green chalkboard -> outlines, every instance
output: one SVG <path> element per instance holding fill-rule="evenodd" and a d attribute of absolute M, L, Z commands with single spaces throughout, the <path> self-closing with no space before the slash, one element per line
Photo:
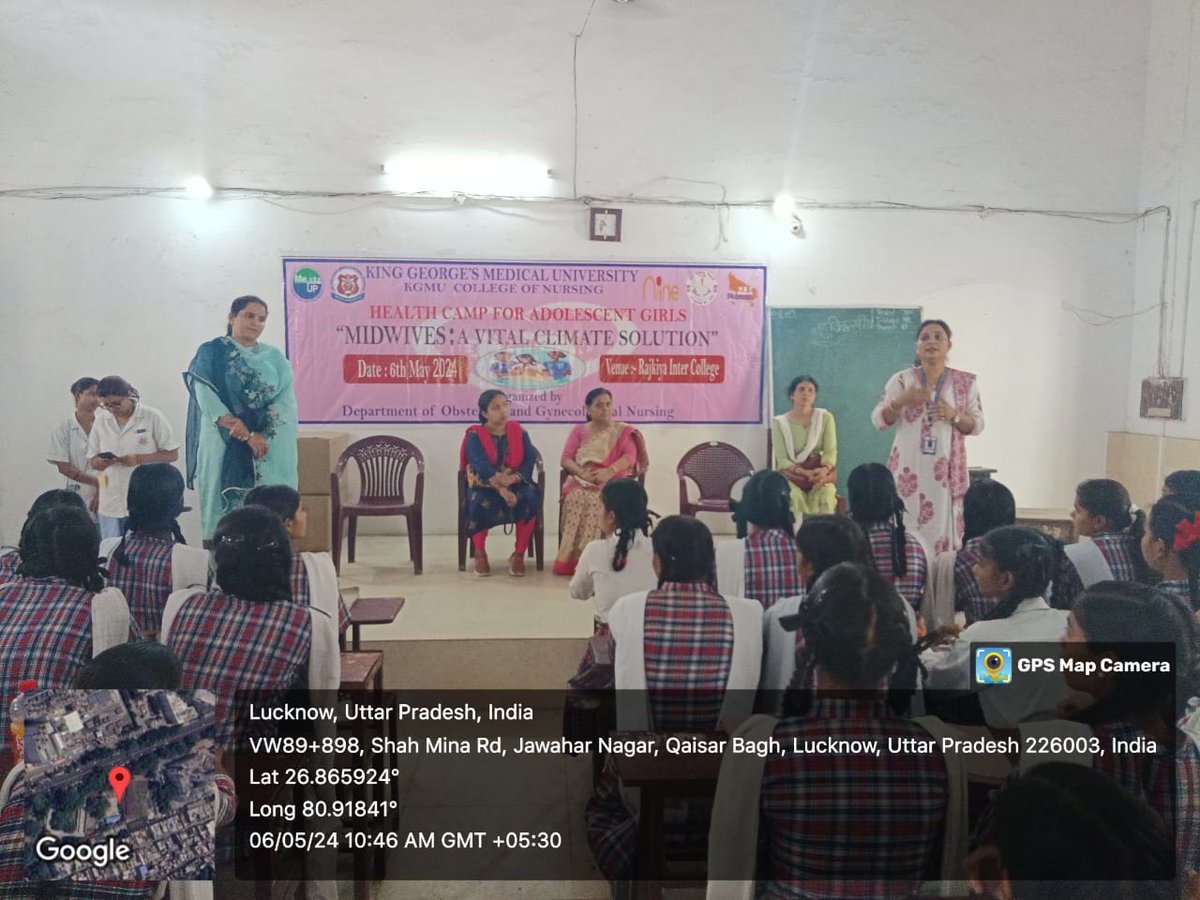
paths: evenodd
<path fill-rule="evenodd" d="M 894 434 L 876 430 L 869 417 L 890 375 L 913 363 L 916 333 L 921 320 L 920 308 L 774 308 L 770 309 L 770 334 L 772 362 L 771 416 L 782 413 L 791 407 L 786 390 L 792 378 L 799 374 L 811 374 L 820 386 L 816 404 L 830 411 L 836 420 L 839 457 L 838 493 L 844 496 L 846 479 L 854 467 L 865 462 L 886 462 Z"/>

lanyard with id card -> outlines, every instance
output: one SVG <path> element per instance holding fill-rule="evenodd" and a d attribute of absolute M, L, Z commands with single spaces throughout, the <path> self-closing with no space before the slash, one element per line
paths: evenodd
<path fill-rule="evenodd" d="M 935 406 L 939 403 L 947 372 L 943 369 L 936 388 L 933 400 L 927 403 L 927 410 L 921 438 L 921 452 L 925 455 L 937 455 L 937 439 L 932 432 L 933 423 L 930 408 Z M 924 369 L 919 369 L 922 386 L 927 388 L 927 381 Z"/>

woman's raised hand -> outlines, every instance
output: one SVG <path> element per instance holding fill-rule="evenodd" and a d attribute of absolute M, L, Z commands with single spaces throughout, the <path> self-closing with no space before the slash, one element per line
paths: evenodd
<path fill-rule="evenodd" d="M 930 397 L 930 392 L 926 387 L 914 384 L 903 391 L 894 399 L 894 404 L 903 408 L 913 407 L 926 403 Z"/>

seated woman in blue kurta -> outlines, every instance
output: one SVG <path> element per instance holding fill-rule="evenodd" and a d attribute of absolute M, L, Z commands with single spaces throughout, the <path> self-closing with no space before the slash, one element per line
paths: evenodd
<path fill-rule="evenodd" d="M 525 574 L 524 557 L 535 528 L 539 497 L 533 474 L 537 453 L 529 437 L 515 421 L 510 421 L 507 396 L 499 390 L 488 390 L 481 394 L 479 400 L 479 417 L 481 424 L 468 427 L 460 455 L 460 465 L 467 477 L 466 534 L 473 540 L 476 575 L 490 576 L 490 567 L 485 548 L 488 528 L 515 522 L 516 547 L 509 561 L 509 575 L 521 576 Z"/>

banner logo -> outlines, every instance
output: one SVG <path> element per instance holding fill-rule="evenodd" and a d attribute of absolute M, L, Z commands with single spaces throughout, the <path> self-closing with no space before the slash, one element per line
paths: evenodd
<path fill-rule="evenodd" d="M 344 303 L 355 303 L 365 298 L 365 278 L 358 269 L 347 266 L 334 271 L 331 281 L 331 294 L 334 299 Z"/>
<path fill-rule="evenodd" d="M 692 273 L 688 278 L 686 285 L 686 291 L 689 299 L 694 305 L 707 306 L 716 298 L 718 284 L 714 276 L 706 271 Z"/>
<path fill-rule="evenodd" d="M 315 300 L 320 295 L 323 286 L 320 274 L 314 269 L 306 267 L 297 270 L 293 276 L 292 283 L 293 291 L 298 298 L 305 301 Z"/>

